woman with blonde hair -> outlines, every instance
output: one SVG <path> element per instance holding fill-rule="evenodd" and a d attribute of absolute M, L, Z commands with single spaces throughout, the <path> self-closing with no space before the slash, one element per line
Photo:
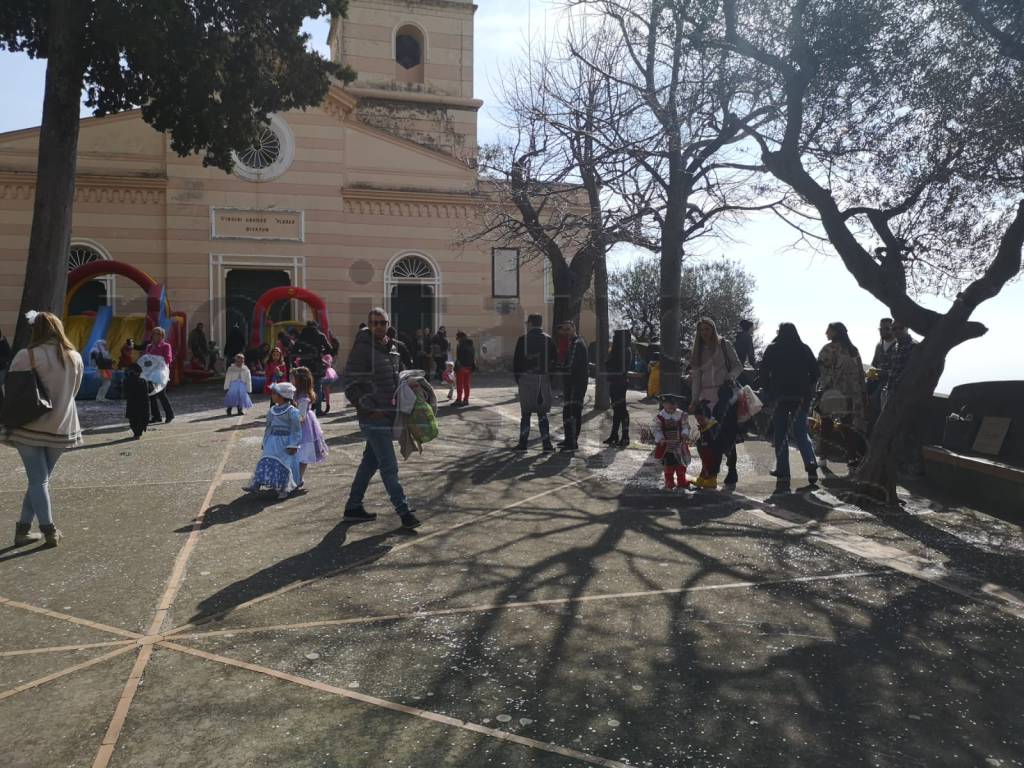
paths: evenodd
<path fill-rule="evenodd" d="M 15 355 L 10 367 L 10 372 L 35 370 L 52 405 L 52 409 L 36 419 L 21 426 L 3 429 L 3 440 L 19 451 L 26 472 L 28 483 L 15 533 L 15 546 L 19 547 L 44 539 L 46 546 L 57 546 L 62 534 L 54 525 L 48 486 L 54 468 L 63 451 L 81 444 L 82 438 L 75 400 L 83 378 L 83 361 L 65 334 L 61 320 L 49 312 L 28 312 L 27 317 L 32 329 L 28 347 Z M 38 520 L 40 533 L 31 533 L 32 520 Z"/>
<path fill-rule="evenodd" d="M 711 490 L 716 489 L 723 456 L 728 456 L 728 472 L 724 482 L 729 486 L 737 483 L 735 444 L 738 432 L 735 382 L 744 369 L 732 345 L 718 334 L 717 327 L 712 319 L 705 317 L 697 322 L 691 358 L 691 399 L 689 409 L 691 414 L 701 414 L 706 424 L 714 424 L 715 437 L 706 441 L 710 460 L 705 463 L 696 482 L 697 487 Z"/>

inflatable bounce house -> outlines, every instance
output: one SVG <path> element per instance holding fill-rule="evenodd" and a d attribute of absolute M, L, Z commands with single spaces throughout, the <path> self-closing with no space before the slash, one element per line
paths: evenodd
<path fill-rule="evenodd" d="M 267 291 L 257 301 L 254 308 L 249 347 L 254 348 L 266 343 L 272 348 L 276 342 L 278 334 L 294 327 L 300 329 L 304 327 L 305 322 L 298 320 L 287 320 L 274 323 L 270 319 L 270 309 L 276 302 L 297 300 L 304 302 L 313 311 L 314 317 L 324 334 L 329 334 L 329 320 L 326 304 L 320 296 L 306 289 L 290 286 L 282 286 Z M 265 376 L 257 374 L 253 374 L 253 391 L 261 391 L 265 383 Z"/>
<path fill-rule="evenodd" d="M 164 287 L 143 271 L 122 262 L 104 260 L 89 263 L 75 269 L 68 276 L 64 323 L 68 335 L 82 355 L 85 366 L 85 374 L 78 398 L 94 400 L 102 382 L 102 375 L 88 354 L 100 339 L 104 340 L 116 366 L 121 349 L 130 337 L 138 346 L 148 339 L 153 328 L 160 325 L 167 333 L 167 339 L 174 352 L 174 363 L 170 373 L 171 383 L 181 383 L 183 362 L 186 355 L 187 318 L 184 313 L 171 311 Z M 96 277 L 113 274 L 126 277 L 137 285 L 146 295 L 146 311 L 144 315 L 114 315 L 112 306 L 100 306 L 97 311 L 74 315 L 67 314 L 73 297 L 87 283 Z M 120 379 L 121 371 L 115 370 L 113 376 Z"/>

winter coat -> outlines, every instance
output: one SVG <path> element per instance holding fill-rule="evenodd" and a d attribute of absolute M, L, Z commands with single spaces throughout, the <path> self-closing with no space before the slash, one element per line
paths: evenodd
<path fill-rule="evenodd" d="M 545 414 L 550 411 L 552 397 L 550 377 L 557 360 L 557 351 L 553 340 L 539 328 L 531 328 L 526 334 L 518 339 L 513 360 L 513 371 L 515 380 L 519 387 L 519 398 L 522 413 Z"/>
<path fill-rule="evenodd" d="M 146 431 L 150 417 L 150 395 L 153 388 L 153 384 L 141 378 L 141 370 L 136 364 L 128 367 L 124 380 L 123 389 L 126 405 L 126 416 L 133 434 L 140 435 Z"/>
<path fill-rule="evenodd" d="M 244 365 L 240 367 L 232 364 L 225 371 L 224 389 L 226 392 L 235 381 L 241 381 L 245 384 L 246 392 L 251 394 L 252 390 L 252 381 L 250 369 Z"/>
<path fill-rule="evenodd" d="M 818 356 L 820 375 L 818 386 L 819 391 L 839 390 L 848 400 L 847 408 L 839 411 L 832 411 L 830 415 L 841 416 L 852 416 L 856 427 L 862 430 L 865 426 L 865 413 L 866 385 L 863 365 L 859 354 L 852 354 L 838 342 L 830 342 L 823 347 Z"/>
<path fill-rule="evenodd" d="M 698 403 L 706 400 L 712 409 L 717 405 L 719 389 L 726 381 L 736 381 L 743 370 L 735 351 L 728 341 L 721 339 L 710 354 L 704 353 L 700 362 L 694 362 L 691 369 L 691 392 L 693 400 Z"/>
<path fill-rule="evenodd" d="M 395 402 L 402 365 L 400 354 L 396 344 L 386 337 L 382 344 L 375 341 L 369 329 L 363 329 L 357 333 L 342 376 L 342 385 L 347 398 L 356 407 L 360 423 L 386 421 L 393 424 L 396 410 Z"/>
<path fill-rule="evenodd" d="M 734 348 L 741 366 L 745 366 L 748 364 L 753 368 L 757 368 L 753 338 L 750 332 L 741 331 L 736 334 L 734 344 Z"/>
<path fill-rule="evenodd" d="M 760 384 L 770 402 L 779 402 L 810 401 L 813 395 L 820 375 L 818 363 L 809 347 L 802 343 L 775 340 L 765 349 L 759 370 Z"/>
<path fill-rule="evenodd" d="M 51 402 L 52 409 L 35 420 L 16 428 L 3 430 L 6 442 L 31 446 L 62 448 L 70 448 L 81 444 L 82 437 L 75 399 L 83 379 L 84 369 L 81 357 L 77 351 L 64 351 L 53 341 L 32 348 L 36 371 Z M 14 357 L 9 368 L 11 372 L 31 370 L 29 349 L 22 349 Z"/>
<path fill-rule="evenodd" d="M 472 372 L 476 369 L 475 358 L 475 350 L 473 341 L 467 338 L 459 341 L 456 348 L 455 370 L 467 369 Z"/>
<path fill-rule="evenodd" d="M 589 380 L 589 363 L 587 346 L 582 337 L 576 336 L 571 339 L 562 371 L 564 375 L 564 386 L 573 392 L 582 394 L 586 391 Z"/>

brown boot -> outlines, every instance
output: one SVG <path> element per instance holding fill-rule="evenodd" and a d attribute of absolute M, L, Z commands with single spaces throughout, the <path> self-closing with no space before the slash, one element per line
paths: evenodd
<path fill-rule="evenodd" d="M 62 532 L 53 525 L 41 525 L 40 528 L 45 539 L 44 544 L 45 547 L 57 547 L 62 536 Z"/>
<path fill-rule="evenodd" d="M 40 541 L 44 538 L 42 533 L 31 532 L 31 523 L 16 523 L 14 546 L 19 547 L 26 546 Z"/>

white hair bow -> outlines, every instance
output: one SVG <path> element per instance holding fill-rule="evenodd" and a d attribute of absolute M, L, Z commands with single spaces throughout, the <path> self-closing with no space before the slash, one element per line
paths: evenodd
<path fill-rule="evenodd" d="M 39 313 L 34 310 L 30 310 L 24 315 L 29 325 L 33 325 Z"/>

